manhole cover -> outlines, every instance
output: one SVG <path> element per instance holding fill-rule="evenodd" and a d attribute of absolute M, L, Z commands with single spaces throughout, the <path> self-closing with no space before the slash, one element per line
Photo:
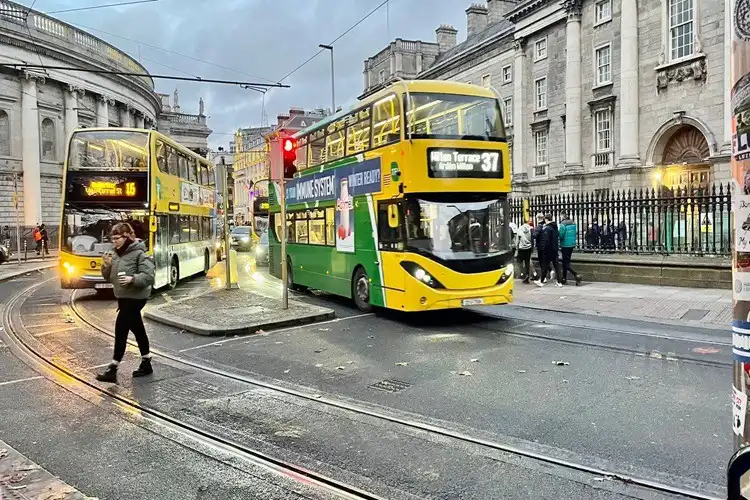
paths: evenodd
<path fill-rule="evenodd" d="M 411 386 L 411 384 L 405 382 L 394 380 L 383 380 L 370 386 L 371 388 L 387 392 L 396 393 L 401 391 Z"/>
<path fill-rule="evenodd" d="M 701 319 L 710 311 L 701 309 L 690 309 L 680 318 L 683 320 L 696 321 Z"/>

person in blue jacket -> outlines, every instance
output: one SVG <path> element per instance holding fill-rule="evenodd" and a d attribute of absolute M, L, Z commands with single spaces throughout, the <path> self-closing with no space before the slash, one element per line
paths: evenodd
<path fill-rule="evenodd" d="M 581 276 L 572 268 L 571 261 L 573 252 L 577 242 L 577 225 L 569 216 L 568 212 L 561 212 L 561 221 L 559 225 L 559 241 L 560 251 L 562 255 L 562 283 L 566 285 L 568 271 L 570 271 L 574 277 L 576 282 L 576 286 L 579 286 L 581 282 Z"/>

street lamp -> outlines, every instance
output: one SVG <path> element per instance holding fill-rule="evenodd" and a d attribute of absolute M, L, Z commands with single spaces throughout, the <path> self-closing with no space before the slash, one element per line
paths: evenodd
<path fill-rule="evenodd" d="M 332 104 L 332 114 L 335 114 L 336 110 L 335 99 L 335 88 L 334 57 L 333 46 L 329 45 L 320 44 L 319 47 L 326 50 L 330 50 L 331 60 L 331 82 Z"/>

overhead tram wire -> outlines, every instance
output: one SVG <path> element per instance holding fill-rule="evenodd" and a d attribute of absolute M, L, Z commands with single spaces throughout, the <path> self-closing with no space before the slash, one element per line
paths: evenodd
<path fill-rule="evenodd" d="M 354 24 L 329 43 L 327 45 L 331 46 L 342 38 L 358 26 L 363 22 L 389 3 L 389 0 L 385 0 L 377 6 Z M 321 48 L 321 49 L 295 68 L 277 81 L 282 82 L 307 64 L 325 50 Z"/>
<path fill-rule="evenodd" d="M 138 4 L 153 3 L 161 0 L 132 0 L 130 1 L 120 2 L 116 3 L 99 5 L 84 7 L 52 11 L 45 13 L 49 15 L 54 14 L 76 12 L 85 11 L 105 8 L 121 6 L 125 6 Z"/>
<path fill-rule="evenodd" d="M 199 77 L 183 77 L 168 75 L 160 75 L 121 71 L 79 68 L 64 66 L 46 66 L 42 64 L 0 63 L 0 67 L 8 67 L 17 69 L 22 68 L 43 68 L 46 70 L 56 70 L 97 74 L 103 74 L 140 77 L 147 76 L 154 79 L 162 79 L 184 81 L 191 81 L 205 83 L 211 83 L 232 85 L 236 85 L 253 90 L 256 88 L 289 88 L 290 85 L 279 83 L 266 83 L 250 82 L 203 78 Z"/>

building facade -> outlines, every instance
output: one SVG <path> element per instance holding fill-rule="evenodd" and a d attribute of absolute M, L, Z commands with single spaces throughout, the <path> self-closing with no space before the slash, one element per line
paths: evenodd
<path fill-rule="evenodd" d="M 176 141 L 201 156 L 208 157 L 208 138 L 213 131 L 207 126 L 204 102 L 200 97 L 198 105 L 198 114 L 183 113 L 179 101 L 178 89 L 174 89 L 173 99 L 170 103 L 170 94 L 158 93 L 162 105 L 158 117 L 158 130 L 171 137 Z"/>
<path fill-rule="evenodd" d="M 488 5 L 472 5 L 466 10 L 468 37 L 457 44 L 457 29 L 444 25 L 435 30 L 440 51 L 434 63 L 419 73 L 417 78 L 448 79 L 493 87 L 501 95 L 509 140 L 512 146 L 512 171 L 515 192 L 527 194 L 541 194 L 664 186 L 694 190 L 730 180 L 731 122 L 729 103 L 729 8 L 724 0 L 529 0 L 516 4 L 502 0 L 489 0 Z M 365 95 L 377 89 L 371 85 L 365 87 Z"/>

